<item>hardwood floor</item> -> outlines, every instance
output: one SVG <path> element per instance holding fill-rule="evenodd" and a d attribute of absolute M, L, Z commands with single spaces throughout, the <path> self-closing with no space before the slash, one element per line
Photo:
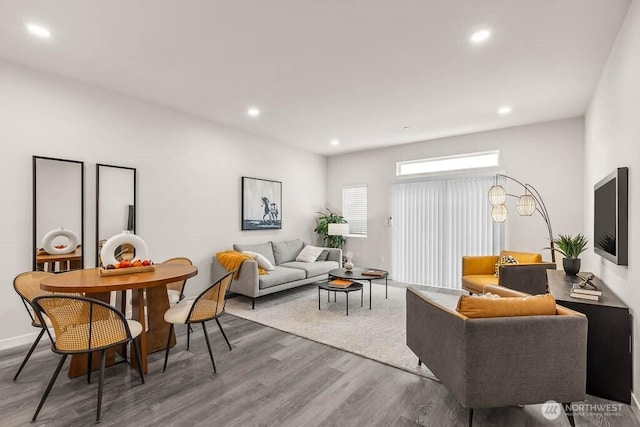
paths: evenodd
<path fill-rule="evenodd" d="M 208 328 L 218 370 L 217 374 L 213 373 L 201 328 L 195 327 L 190 351 L 186 351 L 186 334 L 179 328 L 178 345 L 171 352 L 166 374 L 161 373 L 164 353 L 150 354 L 146 384 L 141 385 L 135 371 L 124 363 L 106 369 L 102 416 L 102 425 L 168 426 L 172 425 L 217 426 L 355 426 L 366 425 L 389 426 L 467 426 L 468 414 L 442 384 L 368 359 L 226 314 L 221 320 L 234 349 L 229 351 L 214 321 Z M 12 379 L 28 347 L 0 353 L 0 426 L 27 426 L 59 359 L 45 344 L 36 350 L 16 383 Z M 35 425 L 69 426 L 94 424 L 98 377 L 94 375 L 92 384 L 87 384 L 85 377 L 70 379 L 61 373 Z M 480 409 L 474 412 L 474 426 L 569 426 L 568 420 L 563 415 L 552 422 L 546 421 L 541 412 L 541 405 L 530 405 L 523 408 Z M 597 414 L 576 416 L 576 426 L 639 426 L 629 406 L 624 405 L 620 415 L 604 416 Z M 608 402 L 589 396 L 589 403 Z"/>

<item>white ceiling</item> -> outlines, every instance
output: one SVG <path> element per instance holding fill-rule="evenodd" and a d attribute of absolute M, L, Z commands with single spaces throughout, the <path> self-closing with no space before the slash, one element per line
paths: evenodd
<path fill-rule="evenodd" d="M 583 115 L 630 1 L 627 0 L 187 0 L 0 0 L 0 57 L 132 96 L 326 155 L 574 116 Z M 39 40 L 24 31 L 26 22 L 37 22 L 51 29 L 51 40 Z M 468 37 L 480 27 L 493 30 L 491 40 L 480 46 L 470 45 Z M 513 112 L 504 118 L 495 112 L 502 103 L 512 105 Z M 245 115 L 248 106 L 258 106 L 263 113 L 256 119 Z M 328 143 L 336 137 L 342 143 L 336 147 Z"/>

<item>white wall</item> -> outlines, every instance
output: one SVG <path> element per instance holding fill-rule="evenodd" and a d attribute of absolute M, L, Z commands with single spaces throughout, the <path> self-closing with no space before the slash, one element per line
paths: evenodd
<path fill-rule="evenodd" d="M 211 259 L 217 251 L 230 248 L 233 242 L 256 242 L 300 237 L 307 241 L 314 240 L 315 212 L 324 206 L 326 198 L 326 158 L 277 144 L 272 141 L 99 89 L 5 62 L 0 62 L 0 139 L 2 146 L 0 161 L 0 195 L 4 228 L 0 248 L 0 348 L 30 342 L 33 329 L 11 284 L 16 274 L 31 270 L 32 226 L 31 155 L 40 155 L 85 161 L 86 177 L 85 266 L 94 266 L 95 224 L 95 163 L 103 163 L 136 167 L 138 172 L 138 234 L 146 240 L 153 260 L 158 261 L 175 256 L 188 256 L 199 267 L 199 274 L 188 282 L 188 292 L 193 294 L 211 281 Z M 283 230 L 240 232 L 241 179 L 243 175 L 283 181 Z"/>
<path fill-rule="evenodd" d="M 402 161 L 500 149 L 500 169 L 521 182 L 532 184 L 540 193 L 547 206 L 554 234 L 583 232 L 583 157 L 584 123 L 582 118 L 569 119 L 421 142 L 362 152 L 330 157 L 328 161 L 328 206 L 333 209 L 341 210 L 341 192 L 344 185 L 367 184 L 369 220 L 367 238 L 349 238 L 344 249 L 354 251 L 354 264 L 362 266 L 372 266 L 391 269 L 391 249 L 392 227 L 385 226 L 383 221 L 391 216 L 392 202 L 392 184 L 400 181 L 395 175 L 395 162 Z M 544 220 L 537 212 L 533 217 L 520 217 L 516 214 L 514 201 L 506 202 L 510 211 L 505 228 L 507 249 L 524 251 L 539 252 L 549 245 L 548 233 Z M 508 192 L 521 194 L 521 187 L 509 183 L 506 188 Z M 550 260 L 550 251 L 543 251 L 543 258 Z"/>
<path fill-rule="evenodd" d="M 592 271 L 598 276 L 629 306 L 634 317 L 633 325 L 634 335 L 634 391 L 640 386 L 640 323 L 637 318 L 640 308 L 640 225 L 637 220 L 640 198 L 640 81 L 640 5 L 636 0 L 631 5 L 590 104 L 586 117 L 585 173 L 584 188 L 585 201 L 584 206 L 586 235 L 593 241 L 593 187 L 595 183 L 618 167 L 629 166 L 629 253 L 628 266 L 617 266 L 590 251 L 584 259 L 586 269 Z"/>

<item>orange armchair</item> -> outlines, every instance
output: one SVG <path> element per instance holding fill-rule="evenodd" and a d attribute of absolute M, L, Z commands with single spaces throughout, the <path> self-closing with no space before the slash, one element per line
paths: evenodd
<path fill-rule="evenodd" d="M 462 260 L 462 288 L 471 293 L 483 293 L 484 286 L 489 285 L 503 286 L 533 295 L 547 293 L 547 282 L 546 269 L 556 269 L 556 264 L 543 262 L 541 254 L 509 251 L 502 251 L 499 256 L 465 256 Z M 501 265 L 499 271 L 499 277 L 495 277 L 495 267 L 502 256 L 513 256 L 519 264 L 511 264 Z"/>

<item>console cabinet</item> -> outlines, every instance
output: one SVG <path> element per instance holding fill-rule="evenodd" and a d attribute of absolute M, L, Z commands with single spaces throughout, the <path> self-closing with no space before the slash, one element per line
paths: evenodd
<path fill-rule="evenodd" d="M 549 292 L 553 295 L 558 304 L 586 315 L 588 319 L 587 366 L 587 387 L 586 392 L 591 395 L 626 403 L 630 403 L 631 399 L 632 377 L 632 349 L 631 320 L 628 307 L 597 277 L 592 281 L 602 293 L 599 301 L 593 301 L 573 298 L 569 296 L 573 285 L 579 283 L 580 279 L 575 276 L 569 276 L 560 270 L 547 270 Z"/>

